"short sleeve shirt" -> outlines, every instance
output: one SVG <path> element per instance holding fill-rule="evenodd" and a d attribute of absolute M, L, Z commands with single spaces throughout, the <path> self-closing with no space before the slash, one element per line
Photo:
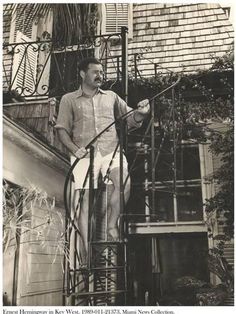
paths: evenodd
<path fill-rule="evenodd" d="M 97 135 L 105 129 L 110 124 L 114 121 L 114 119 L 132 110 L 117 94 L 112 91 L 103 91 L 102 89 L 98 89 L 97 93 L 92 97 L 84 94 L 81 88 L 74 92 L 66 94 L 62 97 L 60 104 L 56 127 L 58 129 L 62 128 L 66 130 L 74 143 L 79 147 L 86 147 L 93 139 Z M 95 146 L 100 151 L 103 156 L 113 152 L 118 142 L 118 138 L 115 125 L 112 125 L 109 129 L 102 134 L 97 140 Z M 135 128 L 140 127 L 141 123 L 137 123 L 134 119 L 134 112 L 132 112 L 127 119 L 128 128 Z"/>

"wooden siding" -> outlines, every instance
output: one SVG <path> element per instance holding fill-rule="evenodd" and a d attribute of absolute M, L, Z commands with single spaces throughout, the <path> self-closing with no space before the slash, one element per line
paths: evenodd
<path fill-rule="evenodd" d="M 63 260 L 64 256 L 63 251 L 63 239 L 62 235 L 64 234 L 64 210 L 58 207 L 51 209 L 49 209 L 39 204 L 35 204 L 31 209 L 31 222 L 30 229 L 31 230 L 21 235 L 20 260 L 19 268 L 20 270 L 18 281 L 18 296 L 17 305 L 62 305 L 63 277 Z"/>
<path fill-rule="evenodd" d="M 141 4 L 133 4 L 133 38 L 128 40 L 129 58 L 128 62 L 130 75 L 132 75 L 134 70 L 134 55 L 138 54 L 140 57 L 138 61 L 138 69 L 142 77 L 154 76 L 155 72 L 154 68 L 156 63 L 158 72 L 165 73 L 169 70 L 175 72 L 183 71 L 187 73 L 193 73 L 200 69 L 208 69 L 214 61 L 213 56 L 221 56 L 227 52 L 233 44 L 234 36 L 233 26 L 226 15 L 220 4 L 214 3 L 182 4 L 169 4 L 159 3 Z M 11 56 L 8 51 L 4 51 L 4 64 L 3 81 L 5 90 L 10 81 Z M 4 14 L 4 41 L 7 42 L 9 38 L 10 24 L 10 14 Z M 110 58 L 107 66 L 108 74 L 108 78 L 116 78 L 117 74 L 114 63 L 114 59 Z M 121 53 L 120 46 L 112 42 L 110 56 L 120 56 Z"/>
<path fill-rule="evenodd" d="M 139 54 L 138 68 L 142 76 L 146 77 L 150 76 L 154 76 L 154 63 L 158 64 L 158 71 L 166 74 L 167 69 L 176 72 L 183 71 L 187 73 L 191 73 L 195 72 L 199 69 L 209 69 L 214 61 L 213 56 L 221 56 L 227 52 L 232 47 L 234 36 L 233 27 L 224 11 L 219 4 L 210 3 L 194 4 L 166 4 L 154 3 L 152 4 L 137 4 L 133 5 L 133 40 L 129 42 L 129 69 L 131 74 L 134 66 L 134 54 Z M 115 73 L 111 61 L 108 66 L 110 77 L 115 77 Z M 113 55 L 119 55 L 119 47 L 114 45 L 111 49 Z"/>
<path fill-rule="evenodd" d="M 37 101 L 29 101 L 25 103 L 13 103 L 4 105 L 4 113 L 8 116 L 15 121 L 19 123 L 30 132 L 31 132 L 46 143 L 50 145 L 60 152 L 66 156 L 68 155 L 68 151 L 59 140 L 57 132 L 53 127 L 57 115 L 56 110 L 56 101 L 53 97 L 53 99 Z"/>

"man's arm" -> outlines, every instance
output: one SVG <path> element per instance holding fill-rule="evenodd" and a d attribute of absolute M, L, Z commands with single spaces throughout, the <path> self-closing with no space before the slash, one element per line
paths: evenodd
<path fill-rule="evenodd" d="M 72 141 L 71 136 L 70 136 L 73 125 L 73 112 L 70 100 L 69 100 L 67 95 L 64 95 L 61 100 L 57 119 L 57 123 L 55 127 L 56 128 L 58 132 L 59 138 L 63 145 L 74 155 L 78 158 L 82 158 L 87 152 L 84 148 L 80 148 Z"/>
<path fill-rule="evenodd" d="M 128 128 L 137 128 L 141 127 L 143 121 L 148 115 L 150 111 L 150 106 L 148 98 L 138 103 L 137 107 L 139 108 L 135 110 L 134 110 L 126 104 L 126 102 L 117 95 L 116 94 L 116 98 L 118 110 L 118 115 L 115 117 L 118 118 L 126 113 L 130 111 L 133 111 L 126 118 Z"/>
<path fill-rule="evenodd" d="M 81 148 L 76 145 L 73 142 L 70 137 L 66 130 L 62 128 L 61 128 L 57 130 L 58 132 L 59 138 L 60 140 L 67 149 L 74 155 L 78 158 L 82 158 L 83 157 L 87 154 L 87 150 L 83 147 L 81 147 Z"/>
<path fill-rule="evenodd" d="M 131 111 L 133 112 L 131 112 L 130 116 L 129 114 L 126 120 L 129 129 L 134 128 L 140 128 L 144 119 L 147 117 L 150 111 L 150 105 L 148 99 L 143 99 L 145 100 L 140 101 L 137 106 L 138 108 L 135 110 L 133 110 L 125 103 L 126 104 L 127 112 Z"/>

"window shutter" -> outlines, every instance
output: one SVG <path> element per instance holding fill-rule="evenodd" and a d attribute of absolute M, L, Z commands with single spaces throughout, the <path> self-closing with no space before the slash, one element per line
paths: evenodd
<path fill-rule="evenodd" d="M 105 5 L 104 3 L 103 14 L 103 25 L 104 25 L 102 29 L 103 34 L 107 34 L 118 33 L 120 32 L 122 26 L 126 26 L 129 30 L 129 37 L 132 37 L 132 4 L 124 3 L 106 3 Z"/>
<path fill-rule="evenodd" d="M 18 31 L 17 33 L 16 40 L 19 43 L 29 43 L 27 44 L 17 45 L 15 49 L 13 64 L 13 68 L 12 77 L 13 82 L 12 89 L 16 89 L 22 96 L 32 95 L 34 91 L 35 87 L 37 71 L 38 48 L 36 44 L 30 44 L 31 40 L 30 38 Z M 24 91 L 22 95 L 22 90 Z"/>
<path fill-rule="evenodd" d="M 121 27 L 124 26 L 128 27 L 128 4 L 118 4 L 112 3 L 110 4 L 105 4 L 106 8 L 106 33 L 112 33 L 119 32 Z"/>

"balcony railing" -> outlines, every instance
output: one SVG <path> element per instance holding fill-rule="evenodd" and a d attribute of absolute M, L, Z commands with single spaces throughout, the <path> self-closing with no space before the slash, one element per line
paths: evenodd
<path fill-rule="evenodd" d="M 78 87 L 80 83 L 79 70 L 78 65 L 83 58 L 94 56 L 101 60 L 104 66 L 104 80 L 110 79 L 119 80 L 121 77 L 121 33 L 105 36 L 98 36 L 91 38 L 87 38 L 81 43 L 69 46 L 59 46 L 51 41 L 40 41 L 36 42 L 28 41 L 20 42 L 9 44 L 4 44 L 3 49 L 3 77 L 4 91 L 10 92 L 14 90 L 17 95 L 27 99 L 37 98 L 39 99 L 56 96 L 60 97 L 67 92 L 74 90 Z M 111 53 L 111 47 L 117 46 L 116 53 Z"/>
<path fill-rule="evenodd" d="M 22 33 L 21 42 L 3 44 L 3 92 L 12 93 L 24 99 L 39 99 L 51 97 L 60 97 L 66 93 L 77 89 L 80 83 L 79 69 L 78 66 L 81 60 L 84 58 L 93 56 L 101 60 L 104 68 L 104 77 L 105 81 L 111 80 L 116 82 L 122 80 L 122 33 L 118 33 L 105 36 L 97 36 L 85 39 L 80 43 L 71 46 L 59 45 L 51 41 L 37 41 L 33 42 L 28 39 Z M 128 55 L 129 76 L 137 79 L 142 77 L 142 70 L 140 67 L 140 60 L 146 57 L 142 54 L 136 54 Z M 148 60 L 153 68 L 149 72 L 149 76 L 158 76 L 166 72 L 156 63 Z"/>

